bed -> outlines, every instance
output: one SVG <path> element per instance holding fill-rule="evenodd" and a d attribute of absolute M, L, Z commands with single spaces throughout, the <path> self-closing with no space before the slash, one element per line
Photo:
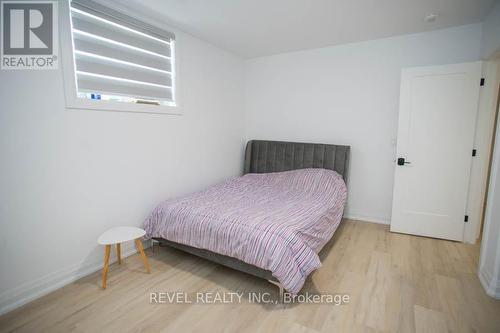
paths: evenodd
<path fill-rule="evenodd" d="M 280 288 L 280 295 L 286 290 L 294 295 L 299 292 L 309 274 L 321 266 L 318 253 L 331 238 L 341 221 L 344 207 L 347 197 L 347 181 L 350 147 L 341 145 L 252 140 L 246 145 L 243 176 L 233 178 L 202 191 L 178 198 L 168 200 L 157 206 L 144 222 L 147 237 L 159 241 L 161 245 L 170 246 L 217 263 L 267 280 Z"/>

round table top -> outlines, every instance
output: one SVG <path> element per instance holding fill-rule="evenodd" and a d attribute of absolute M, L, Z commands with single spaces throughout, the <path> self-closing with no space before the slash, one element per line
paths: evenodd
<path fill-rule="evenodd" d="M 105 245 L 116 244 L 127 241 L 134 240 L 140 238 L 144 236 L 146 232 L 141 228 L 125 226 L 117 227 L 108 230 L 101 235 L 98 239 L 98 244 Z"/>

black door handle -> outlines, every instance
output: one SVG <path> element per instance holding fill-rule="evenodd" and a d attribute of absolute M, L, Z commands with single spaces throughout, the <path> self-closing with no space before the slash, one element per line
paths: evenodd
<path fill-rule="evenodd" d="M 405 158 L 398 158 L 397 161 L 397 165 L 402 166 L 406 164 L 411 164 L 411 162 L 409 162 L 405 161 Z"/>

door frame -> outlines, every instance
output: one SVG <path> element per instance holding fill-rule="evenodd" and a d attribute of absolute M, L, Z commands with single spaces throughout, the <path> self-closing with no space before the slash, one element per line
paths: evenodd
<path fill-rule="evenodd" d="M 484 212 L 483 208 L 485 203 L 491 158 L 493 142 L 493 136 L 496 125 L 495 121 L 497 109 L 500 61 L 483 61 L 481 65 L 482 76 L 485 80 L 485 84 L 480 88 L 474 142 L 474 149 L 476 149 L 476 156 L 472 158 L 468 196 L 467 203 L 467 213 L 469 217 L 469 221 L 465 223 L 464 230 L 463 241 L 467 243 L 475 244 L 480 236 L 481 228 L 484 218 Z"/>
<path fill-rule="evenodd" d="M 499 163 L 500 135 L 500 116 L 498 116 L 496 125 L 496 134 L 492 141 L 492 148 L 491 165 L 488 183 L 489 186 L 487 196 L 486 209 L 484 213 L 484 224 L 478 269 L 477 274 L 482 285 L 488 295 L 500 300 L 500 227 L 499 229 L 500 221 L 494 216 L 498 213 L 494 202 L 498 202 L 498 193 L 495 193 L 498 188 L 498 179 L 500 167 Z M 500 56 L 496 62 L 497 66 L 496 80 L 492 82 L 497 90 L 497 102 L 496 106 L 497 112 L 500 112 Z M 479 224 L 478 228 L 482 227 Z"/>

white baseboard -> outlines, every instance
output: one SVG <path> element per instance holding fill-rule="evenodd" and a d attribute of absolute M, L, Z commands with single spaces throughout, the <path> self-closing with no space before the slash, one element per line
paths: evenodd
<path fill-rule="evenodd" d="M 481 283 L 487 294 L 492 297 L 496 299 L 500 299 L 500 281 L 492 281 L 492 277 L 490 273 L 483 269 L 479 269 L 478 276 Z"/>
<path fill-rule="evenodd" d="M 390 220 L 388 220 L 381 218 L 367 216 L 351 214 L 346 214 L 344 217 L 344 218 L 354 220 L 366 222 L 376 223 L 381 224 L 390 225 Z"/>
<path fill-rule="evenodd" d="M 102 258 L 96 258 L 92 262 L 85 264 L 79 264 L 53 272 L 45 276 L 21 285 L 13 289 L 8 290 L 0 295 L 0 315 L 4 314 L 45 295 L 75 281 L 98 271 L 102 269 Z M 125 248 L 122 247 L 122 259 L 137 253 L 135 247 Z M 112 258 L 111 263 L 116 262 L 116 258 Z M 145 244 L 145 248 L 149 246 L 149 242 Z"/>

